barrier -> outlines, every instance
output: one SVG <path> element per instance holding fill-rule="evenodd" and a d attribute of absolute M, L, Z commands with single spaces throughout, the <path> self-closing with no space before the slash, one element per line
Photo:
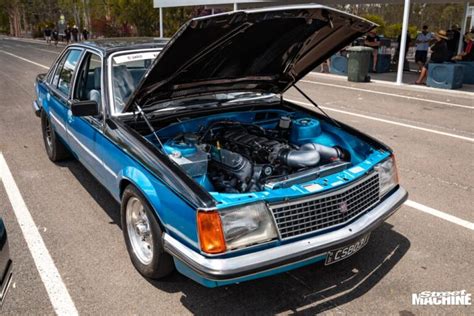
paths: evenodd
<path fill-rule="evenodd" d="M 463 83 L 463 76 L 464 66 L 456 63 L 442 63 L 438 64 L 434 63 L 430 63 L 428 67 L 428 72 L 427 85 L 431 87 L 446 89 L 457 89 L 462 87 Z"/>
<path fill-rule="evenodd" d="M 330 65 L 329 69 L 330 73 L 336 74 L 339 75 L 347 75 L 347 66 L 348 64 L 347 57 L 340 55 L 333 55 L 330 60 Z"/>
<path fill-rule="evenodd" d="M 471 62 L 465 61 L 456 62 L 464 67 L 463 76 L 463 83 L 466 84 L 474 84 L 474 61 L 469 61 Z"/>
<path fill-rule="evenodd" d="M 391 58 L 391 54 L 378 54 L 377 63 L 376 69 L 377 73 L 385 73 L 390 71 Z M 372 72 L 373 66 L 373 58 L 372 56 L 370 61 L 369 68 L 369 72 Z"/>

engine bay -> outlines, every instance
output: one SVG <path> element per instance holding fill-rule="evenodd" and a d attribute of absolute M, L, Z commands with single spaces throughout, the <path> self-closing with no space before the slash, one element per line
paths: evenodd
<path fill-rule="evenodd" d="M 292 185 L 313 180 L 324 175 L 340 172 L 365 159 L 372 149 L 370 146 L 327 122 L 304 114 L 279 110 L 263 110 L 248 112 L 235 112 L 190 119 L 171 124 L 158 130 L 157 134 L 163 143 L 163 151 L 191 177 L 210 192 L 229 193 L 249 193 L 288 187 Z M 158 146 L 153 134 L 145 137 Z"/>

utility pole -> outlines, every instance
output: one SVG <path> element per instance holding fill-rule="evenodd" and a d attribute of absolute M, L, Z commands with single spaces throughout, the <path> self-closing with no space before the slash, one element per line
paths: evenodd
<path fill-rule="evenodd" d="M 410 0 L 405 0 L 404 9 L 403 22 L 402 27 L 401 40 L 399 50 L 398 66 L 396 83 L 400 86 L 403 82 L 403 75 L 405 56 L 405 51 L 406 47 L 409 18 L 410 10 Z"/>

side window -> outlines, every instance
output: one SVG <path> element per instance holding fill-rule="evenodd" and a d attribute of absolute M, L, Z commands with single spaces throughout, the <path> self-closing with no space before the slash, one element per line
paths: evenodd
<path fill-rule="evenodd" d="M 102 64 L 100 56 L 92 53 L 87 53 L 78 71 L 78 75 L 76 81 L 76 85 L 73 97 L 77 100 L 92 100 L 96 101 L 101 106 L 101 97 L 102 89 L 101 82 Z"/>
<path fill-rule="evenodd" d="M 70 90 L 75 69 L 78 62 L 80 58 L 82 52 L 79 50 L 70 50 L 67 54 L 63 59 L 58 67 L 55 75 L 53 81 L 53 85 L 55 86 L 57 85 L 58 90 L 59 90 L 66 95 L 68 95 Z"/>

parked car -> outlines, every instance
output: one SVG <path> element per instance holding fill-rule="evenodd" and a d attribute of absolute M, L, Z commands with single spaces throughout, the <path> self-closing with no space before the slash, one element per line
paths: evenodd
<path fill-rule="evenodd" d="M 6 228 L 4 224 L 3 219 L 0 218 L 0 304 L 3 304 L 4 301 L 12 280 L 12 275 L 13 266 L 12 261 L 10 257 L 8 240 Z"/>
<path fill-rule="evenodd" d="M 321 5 L 307 5 L 232 12 L 192 19 L 181 28 L 171 40 L 124 39 L 91 41 L 68 46 L 47 73 L 37 76 L 34 110 L 40 116 L 47 155 L 54 162 L 72 156 L 78 159 L 121 205 L 122 230 L 131 261 L 142 275 L 149 278 L 165 278 L 173 269 L 208 287 L 237 283 L 282 272 L 320 261 L 330 264 L 346 258 L 364 246 L 373 230 L 398 209 L 407 198 L 407 193 L 399 184 L 394 156 L 390 148 L 371 137 L 312 109 L 284 100 L 283 94 L 323 61 L 375 26 L 369 21 Z"/>

